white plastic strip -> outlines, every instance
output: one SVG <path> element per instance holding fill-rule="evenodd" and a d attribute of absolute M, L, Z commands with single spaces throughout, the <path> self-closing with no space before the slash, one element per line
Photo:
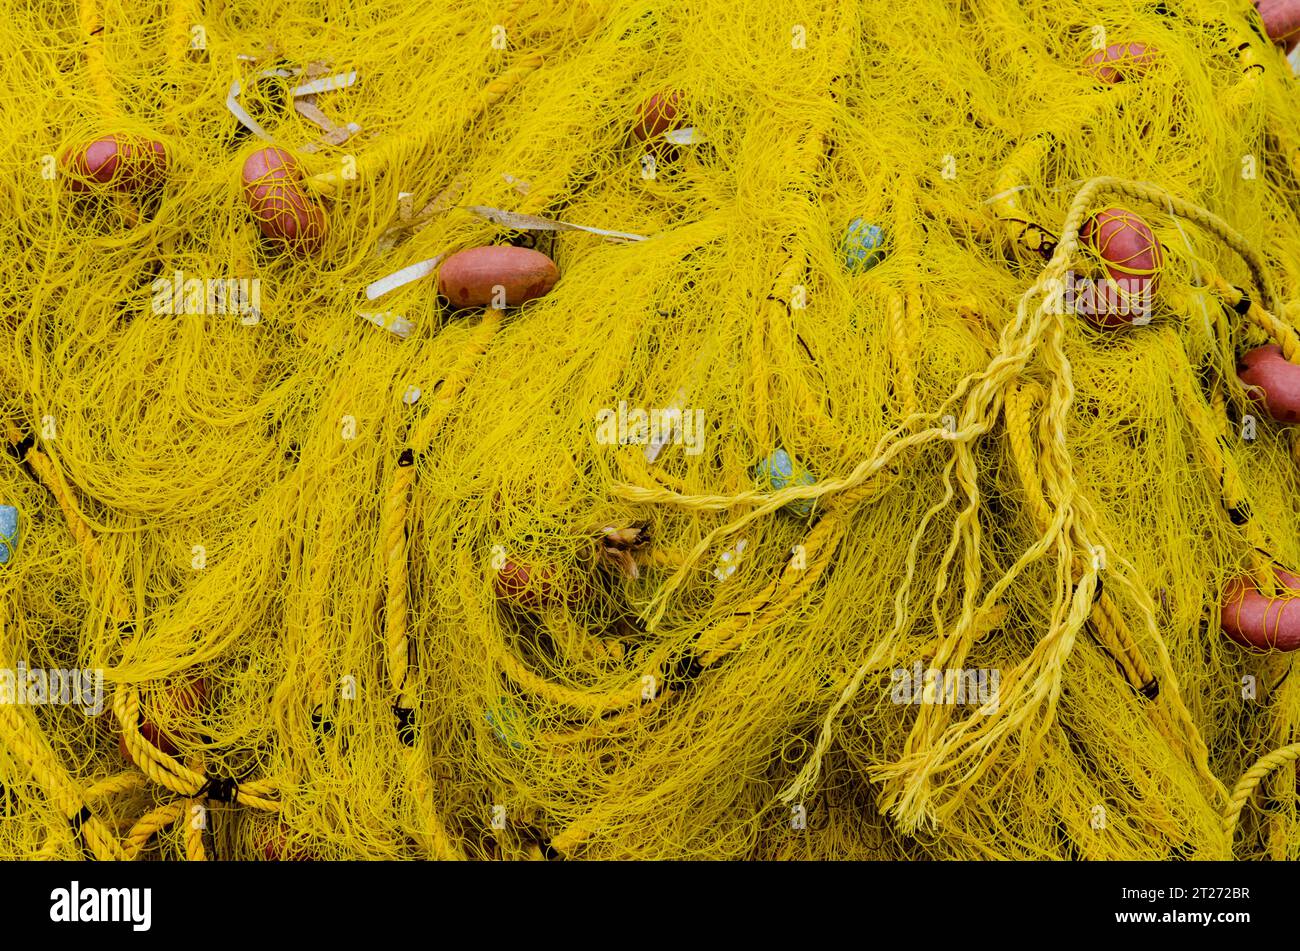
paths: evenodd
<path fill-rule="evenodd" d="M 1029 186 L 1021 184 L 996 194 L 989 198 L 984 200 L 984 204 L 992 204 L 1015 193 L 1025 190 Z"/>
<path fill-rule="evenodd" d="M 506 173 L 503 173 L 504 180 L 522 194 L 527 194 L 531 191 L 532 185 L 528 182 Z"/>
<path fill-rule="evenodd" d="M 467 206 L 467 210 L 494 223 L 521 230 L 580 231 L 600 235 L 617 241 L 642 241 L 647 239 L 643 236 L 579 225 L 482 206 Z"/>
<path fill-rule="evenodd" d="M 672 418 L 675 420 L 671 426 L 665 428 L 661 427 L 660 431 L 652 434 L 650 440 L 645 447 L 644 454 L 648 464 L 655 463 L 664 446 L 672 440 L 681 424 L 681 414 L 687 401 L 687 395 L 684 388 L 677 392 L 672 403 L 667 409 L 675 412 Z"/>
<path fill-rule="evenodd" d="M 226 101 L 227 108 L 245 127 L 264 140 L 270 142 L 274 142 L 273 138 L 251 117 L 238 101 L 243 87 L 237 78 L 231 84 Z M 288 78 L 299 74 L 301 70 L 274 69 L 261 72 L 257 78 L 276 76 L 283 78 Z"/>
<path fill-rule="evenodd" d="M 339 74 L 333 76 L 323 77 L 301 85 L 292 90 L 292 97 L 307 96 L 349 87 L 357 82 L 358 72 L 354 70 L 347 73 Z"/>
<path fill-rule="evenodd" d="M 415 263 L 386 276 L 367 286 L 366 293 L 368 299 L 373 300 L 390 292 L 404 285 L 427 276 L 433 272 L 444 256 L 440 256 Z"/>
<path fill-rule="evenodd" d="M 663 134 L 662 138 L 669 143 L 677 145 L 692 145 L 702 143 L 703 137 L 699 130 L 693 127 L 688 127 L 682 129 L 672 130 Z"/>
<path fill-rule="evenodd" d="M 358 315 L 379 327 L 392 333 L 403 339 L 407 338 L 413 328 L 413 323 L 400 315 L 387 311 L 381 312 L 357 311 Z"/>
<path fill-rule="evenodd" d="M 240 123 L 260 138 L 269 142 L 274 141 L 248 113 L 240 104 L 237 98 L 242 90 L 239 80 L 234 80 L 230 87 L 226 101 L 227 108 L 237 119 Z"/>

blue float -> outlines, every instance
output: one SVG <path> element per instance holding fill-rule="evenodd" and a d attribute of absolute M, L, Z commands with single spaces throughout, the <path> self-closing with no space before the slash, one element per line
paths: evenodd
<path fill-rule="evenodd" d="M 812 485 L 816 483 L 816 479 L 811 472 L 796 463 L 785 449 L 777 448 L 774 452 L 759 462 L 755 469 L 755 477 L 758 482 L 774 491 L 779 491 L 793 485 Z M 800 517 L 808 517 L 812 512 L 814 505 L 814 499 L 800 499 L 787 504 L 784 509 Z"/>
<path fill-rule="evenodd" d="M 0 505 L 0 565 L 9 564 L 16 552 L 19 534 L 18 512 L 17 508 L 11 505 Z"/>
<path fill-rule="evenodd" d="M 866 272 L 884 260 L 886 235 L 882 228 L 862 218 L 855 218 L 850 222 L 845 234 L 841 248 L 844 265 L 849 272 L 858 273 Z"/>
<path fill-rule="evenodd" d="M 485 712 L 485 719 L 492 727 L 497 738 L 503 743 L 516 750 L 523 750 L 523 744 L 516 739 L 515 723 L 516 715 L 513 709 L 502 701 L 499 709 L 495 712 Z"/>

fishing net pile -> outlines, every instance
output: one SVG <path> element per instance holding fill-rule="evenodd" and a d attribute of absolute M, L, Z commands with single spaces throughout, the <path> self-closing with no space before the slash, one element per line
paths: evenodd
<path fill-rule="evenodd" d="M 1289 675 L 1300 555 L 1296 433 L 1284 405 L 1300 369 L 1300 109 L 1286 61 L 1244 2 L 746 0 L 742 3 L 312 0 L 3 2 L 2 191 L 0 397 L 8 461 L 0 466 L 0 556 L 0 762 L 0 857 L 112 859 L 1053 858 L 1300 858 L 1296 766 L 1300 679 Z M 41 702 L 38 671 L 102 671 L 104 704 Z M 528 287 L 490 272 L 495 261 L 541 268 Z"/>

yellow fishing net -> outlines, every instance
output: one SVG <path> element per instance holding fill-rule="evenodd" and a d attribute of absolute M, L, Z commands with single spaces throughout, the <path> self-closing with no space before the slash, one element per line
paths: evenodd
<path fill-rule="evenodd" d="M 1189 0 L 667 3 L 656 0 L 542 2 L 0 0 L 3 193 L 0 376 L 9 463 L 0 467 L 0 502 L 11 507 L 0 586 L 0 858 L 1300 858 L 1300 679 L 1289 676 L 1300 518 L 1295 434 L 1238 375 L 1238 359 L 1268 344 L 1269 400 L 1300 394 L 1294 296 L 1300 284 L 1300 112 L 1294 78 L 1247 4 Z M 489 244 L 532 248 L 553 260 L 559 282 L 520 286 L 455 254 Z M 55 671 L 103 673 L 103 713 L 32 688 Z M 454 310 L 447 299 L 479 288 L 492 303 Z"/>

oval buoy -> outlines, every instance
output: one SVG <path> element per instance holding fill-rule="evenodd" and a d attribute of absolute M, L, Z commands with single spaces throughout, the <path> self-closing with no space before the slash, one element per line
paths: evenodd
<path fill-rule="evenodd" d="M 681 123 L 679 108 L 681 97 L 679 92 L 668 92 L 653 95 L 641 105 L 633 131 L 636 137 L 643 142 L 650 142 L 656 140 L 665 133 L 679 128 Z"/>
<path fill-rule="evenodd" d="M 1265 345 L 1245 353 L 1238 364 L 1237 370 L 1239 377 L 1254 397 L 1259 397 L 1270 416 L 1279 422 L 1288 423 L 1300 423 L 1300 366 L 1287 360 L 1278 345 Z"/>
<path fill-rule="evenodd" d="M 301 168 L 293 155 L 281 148 L 267 147 L 251 153 L 243 165 L 241 177 L 245 199 L 262 234 L 281 245 L 285 250 L 311 252 L 318 249 L 326 234 L 326 218 L 323 208 L 308 197 L 301 183 Z"/>
<path fill-rule="evenodd" d="M 1125 208 L 1111 207 L 1094 214 L 1085 221 L 1079 231 L 1080 241 L 1100 258 L 1107 278 L 1104 288 L 1097 288 L 1092 298 L 1092 305 L 1080 311 L 1092 323 L 1105 327 L 1114 327 L 1132 323 L 1139 315 L 1149 315 L 1163 262 L 1162 248 L 1153 231 L 1139 215 Z"/>
<path fill-rule="evenodd" d="M 139 136 L 120 134 L 109 134 L 67 151 L 62 156 L 63 169 L 72 190 L 82 192 L 101 187 L 114 191 L 126 193 L 151 190 L 161 184 L 165 177 L 168 165 L 166 149 L 162 143 Z"/>
<path fill-rule="evenodd" d="M 1240 645 L 1256 650 L 1293 651 L 1300 647 L 1300 578 L 1279 568 L 1274 568 L 1274 573 L 1281 586 L 1275 595 L 1269 596 L 1260 592 L 1255 581 L 1249 577 L 1234 579 L 1225 587 L 1222 606 L 1222 629 L 1227 637 Z"/>
<path fill-rule="evenodd" d="M 1143 43 L 1136 42 L 1112 44 L 1089 55 L 1084 61 L 1085 68 L 1099 81 L 1110 84 L 1116 84 L 1132 78 L 1139 77 L 1147 72 L 1156 58 L 1155 49 Z"/>
<path fill-rule="evenodd" d="M 531 249 L 504 245 L 494 245 L 467 249 L 451 255 L 442 263 L 438 276 L 439 290 L 455 308 L 484 307 L 514 307 L 548 294 L 559 279 L 558 271 L 553 261 L 545 254 Z"/>

